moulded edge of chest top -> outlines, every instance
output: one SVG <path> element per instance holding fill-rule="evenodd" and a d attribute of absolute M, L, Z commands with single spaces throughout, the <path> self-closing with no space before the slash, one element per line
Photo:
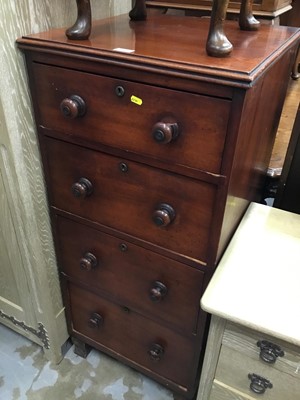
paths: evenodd
<path fill-rule="evenodd" d="M 22 38 L 17 41 L 19 49 L 23 51 L 25 55 L 28 67 L 30 68 L 30 63 L 38 63 L 95 74 L 133 81 L 141 83 L 163 87 L 232 100 L 236 88 L 248 89 L 253 85 L 238 81 L 221 79 L 217 77 L 211 77 L 205 73 L 202 73 L 197 70 L 193 72 L 178 69 L 173 65 L 167 68 L 163 65 L 150 65 L 146 63 L 137 63 L 132 60 L 128 60 L 119 56 L 119 58 L 112 57 L 108 52 L 102 56 L 89 55 L 84 52 L 80 53 L 75 53 L 58 48 L 60 47 L 50 49 L 41 45 L 37 41 L 25 38 Z"/>
<path fill-rule="evenodd" d="M 226 30 L 235 44 L 232 56 L 223 58 L 209 57 L 205 51 L 205 43 L 209 25 L 209 20 L 195 17 L 168 15 L 149 15 L 145 21 L 131 22 L 125 14 L 109 18 L 105 18 L 93 21 L 93 30 L 89 40 L 68 40 L 65 33 L 65 29 L 52 29 L 48 31 L 23 37 L 17 40 L 19 48 L 49 54 L 58 54 L 62 57 L 84 60 L 120 68 L 119 75 L 123 68 L 134 71 L 140 75 L 144 73 L 164 76 L 165 80 L 183 78 L 201 82 L 206 82 L 233 87 L 247 88 L 252 86 L 254 81 L 264 74 L 269 67 L 288 51 L 297 47 L 300 35 L 300 29 L 281 26 L 261 26 L 256 33 L 238 30 L 235 22 L 231 21 L 226 22 Z"/>

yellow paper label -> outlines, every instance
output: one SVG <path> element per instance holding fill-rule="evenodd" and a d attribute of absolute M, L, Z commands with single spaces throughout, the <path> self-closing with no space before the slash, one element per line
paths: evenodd
<path fill-rule="evenodd" d="M 139 98 L 133 95 L 131 97 L 131 102 L 132 102 L 140 106 L 140 104 L 141 106 L 143 102 L 142 99 Z"/>

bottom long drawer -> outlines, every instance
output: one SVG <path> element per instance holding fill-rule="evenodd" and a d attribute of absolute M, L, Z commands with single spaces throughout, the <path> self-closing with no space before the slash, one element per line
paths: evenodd
<path fill-rule="evenodd" d="M 126 307 L 117 305 L 97 295 L 67 281 L 68 288 L 69 308 L 72 334 L 78 333 L 87 337 L 97 344 L 126 358 L 144 368 L 150 370 L 161 377 L 171 381 L 180 386 L 188 387 L 195 380 L 195 350 L 193 341 L 189 340 L 166 328 L 131 311 Z"/>

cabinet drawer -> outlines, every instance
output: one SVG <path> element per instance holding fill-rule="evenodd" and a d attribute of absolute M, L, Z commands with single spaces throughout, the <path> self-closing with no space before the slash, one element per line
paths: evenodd
<path fill-rule="evenodd" d="M 99 297 L 92 293 L 85 291 L 79 287 L 69 284 L 69 289 L 70 309 L 73 334 L 77 332 L 91 339 L 95 344 L 99 344 L 102 350 L 106 348 L 136 363 L 149 370 L 149 369 L 163 377 L 173 381 L 182 386 L 188 386 L 192 380 L 195 373 L 193 366 L 195 350 L 193 342 L 131 311 L 124 307 L 111 303 L 103 298 Z M 96 318 L 95 313 L 101 316 L 102 320 Z M 152 351 L 153 357 L 151 357 L 149 351 Z M 159 352 L 162 348 L 163 353 Z"/>
<path fill-rule="evenodd" d="M 35 89 L 39 97 L 37 104 L 38 110 L 38 124 L 63 133 L 70 137 L 76 137 L 92 142 L 97 142 L 161 160 L 174 164 L 183 165 L 219 174 L 220 170 L 231 101 L 220 99 L 135 83 L 96 75 L 43 65 L 34 64 L 34 73 Z M 65 117 L 60 109 L 61 102 L 65 99 L 69 99 L 73 95 L 81 96 L 86 105 L 86 110 L 83 116 L 75 118 Z M 170 139 L 170 123 L 178 123 L 178 134 L 177 138 L 168 143 L 156 141 L 163 138 L 160 129 L 155 129 L 157 140 L 153 138 L 153 128 L 163 127 L 157 123 L 163 123 L 168 125 L 163 130 L 165 137 Z M 118 87 L 122 87 L 125 91 L 123 96 L 117 96 Z M 135 104 L 134 99 L 142 100 L 142 105 Z"/>
<path fill-rule="evenodd" d="M 281 400 L 298 400 L 300 391 L 300 381 L 287 373 L 284 373 L 261 361 L 252 359 L 237 351 L 224 345 L 222 345 L 216 372 L 215 377 L 216 381 L 220 382 L 225 387 L 229 387 L 234 393 L 238 392 L 252 399 Z M 266 379 L 272 384 L 272 388 L 267 388 L 263 394 L 257 394 L 249 388 L 251 381 L 248 376 L 250 374 L 254 374 Z"/>
<path fill-rule="evenodd" d="M 185 254 L 196 259 L 205 260 L 206 256 L 216 190 L 215 186 L 199 181 L 156 169 L 147 166 L 83 148 L 53 139 L 47 138 L 46 142 L 48 162 L 50 197 L 53 206 L 99 223 L 119 230 L 139 238 L 176 252 Z M 92 193 L 84 197 L 75 197 L 72 192 L 72 187 L 77 186 L 83 176 L 92 184 Z"/>
<path fill-rule="evenodd" d="M 300 389 L 300 349 L 296 346 L 281 340 L 257 331 L 243 327 L 227 322 L 222 341 L 225 346 L 239 352 L 246 357 L 259 361 L 263 364 L 267 365 L 271 368 L 288 374 L 299 380 L 299 391 Z M 275 362 L 267 363 L 268 359 L 270 361 L 275 360 Z M 279 356 L 275 356 L 276 352 Z"/>
<path fill-rule="evenodd" d="M 256 398 L 257 397 L 253 397 L 248 393 L 246 394 L 239 391 L 227 385 L 220 382 L 215 379 L 212 384 L 212 389 L 209 398 L 209 400 L 255 400 Z M 264 396 L 261 396 L 262 400 L 264 399 Z"/>
<path fill-rule="evenodd" d="M 57 217 L 57 231 L 60 250 L 60 268 L 66 275 L 100 291 L 133 309 L 175 326 L 180 330 L 190 335 L 195 332 L 199 311 L 199 299 L 202 292 L 203 272 L 179 263 L 129 243 L 61 217 Z"/>

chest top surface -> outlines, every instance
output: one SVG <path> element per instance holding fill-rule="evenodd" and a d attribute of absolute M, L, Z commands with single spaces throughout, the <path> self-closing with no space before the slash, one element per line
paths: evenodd
<path fill-rule="evenodd" d="M 65 29 L 56 29 L 41 33 L 23 37 L 18 40 L 19 47 L 24 49 L 62 54 L 80 58 L 85 56 L 95 60 L 100 58 L 137 68 L 163 68 L 166 74 L 174 72 L 182 72 L 225 81 L 229 82 L 238 81 L 237 85 L 248 85 L 264 72 L 270 65 L 299 40 L 300 34 L 300 29 L 280 26 L 279 27 L 261 26 L 260 30 L 253 32 L 240 31 L 236 22 L 228 21 L 225 26 L 227 36 L 234 46 L 234 50 L 230 56 L 221 59 L 207 56 L 205 47 L 209 26 L 209 20 L 195 17 L 181 17 L 169 15 L 150 16 L 146 21 L 132 22 L 126 14 L 111 18 L 93 22 L 92 34 L 89 40 L 79 41 L 69 41 L 65 35 Z"/>
<path fill-rule="evenodd" d="M 252 203 L 249 208 L 225 253 L 201 301 L 203 308 L 209 312 L 232 321 L 272 335 L 300 346 L 300 327 L 299 318 L 300 288 L 300 216 L 289 212 L 258 204 Z"/>

